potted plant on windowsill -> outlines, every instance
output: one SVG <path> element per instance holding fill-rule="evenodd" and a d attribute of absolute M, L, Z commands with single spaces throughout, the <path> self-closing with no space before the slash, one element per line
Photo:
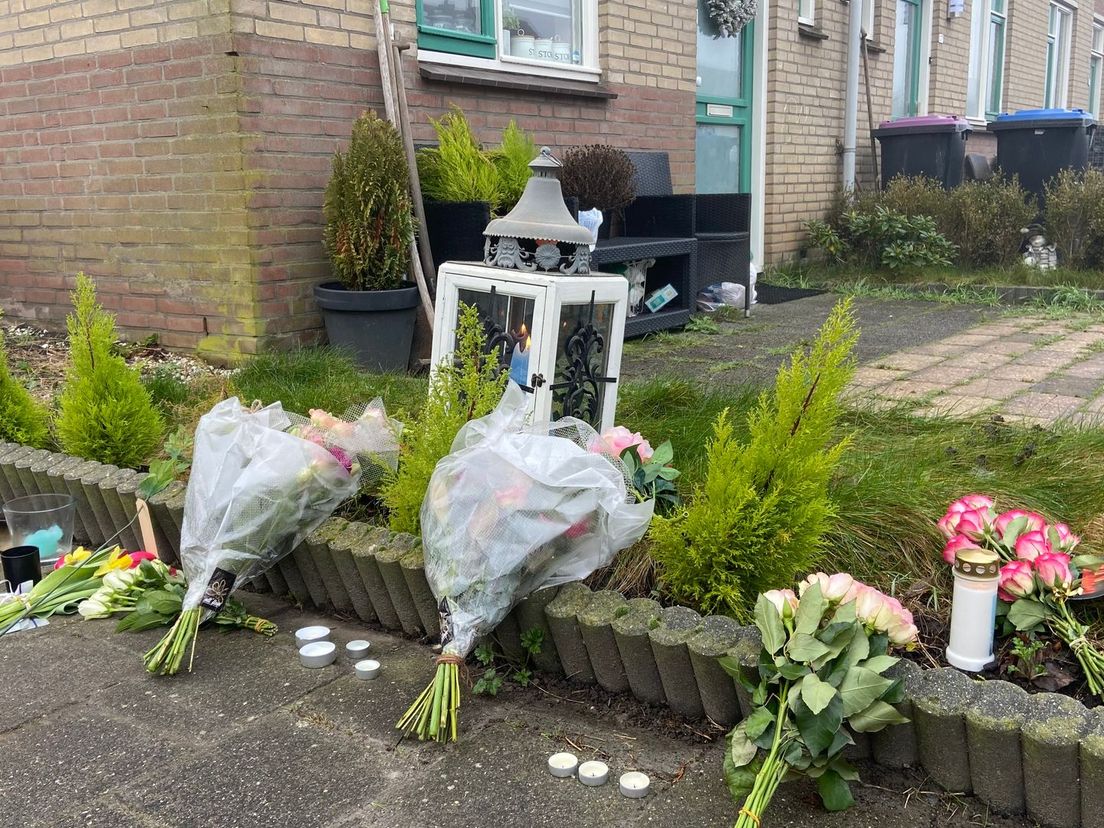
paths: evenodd
<path fill-rule="evenodd" d="M 602 211 L 603 219 L 598 231 L 598 239 L 613 238 L 621 234 L 624 221 L 623 209 L 635 199 L 635 168 L 631 160 L 625 152 L 612 146 L 596 144 L 570 148 L 564 154 L 560 179 L 564 196 L 578 199 L 578 210 L 583 211 L 597 209 Z"/>
<path fill-rule="evenodd" d="M 321 310 L 330 344 L 350 351 L 361 366 L 375 371 L 405 371 L 409 359 L 419 298 L 417 287 L 407 280 L 410 245 L 415 231 L 408 185 L 408 172 L 400 137 L 391 124 L 378 118 L 374 112 L 365 112 L 354 124 L 348 152 L 336 154 L 324 201 L 324 243 L 337 280 L 315 286 L 314 296 Z"/>

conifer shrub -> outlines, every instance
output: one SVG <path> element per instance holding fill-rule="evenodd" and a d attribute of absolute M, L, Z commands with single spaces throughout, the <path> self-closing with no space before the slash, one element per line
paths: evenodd
<path fill-rule="evenodd" d="M 3 329 L 0 327 L 0 441 L 20 443 L 38 448 L 44 447 L 48 439 L 48 418 L 45 410 L 15 378 L 11 376 L 9 369 Z"/>
<path fill-rule="evenodd" d="M 74 311 L 67 318 L 68 337 L 70 353 L 64 384 L 58 396 L 58 410 L 55 425 L 59 443 L 64 451 L 85 458 L 122 467 L 136 467 L 146 462 L 158 448 L 164 428 L 162 417 L 153 404 L 137 370 L 130 367 L 112 350 L 117 337 L 114 317 L 97 302 L 93 280 L 79 272 L 73 297 Z"/>
<path fill-rule="evenodd" d="M 418 534 L 421 506 L 436 464 L 451 451 L 453 441 L 464 423 L 490 413 L 501 399 L 508 376 L 493 357 L 485 355 L 486 336 L 476 308 L 461 304 L 457 333 L 457 346 L 452 358 L 439 364 L 430 383 L 428 398 L 413 422 L 403 431 L 398 470 L 384 485 L 382 499 L 389 512 L 389 525 L 392 530 Z"/>
<path fill-rule="evenodd" d="M 851 438 L 836 439 L 836 426 L 842 410 L 840 395 L 854 373 L 853 346 L 858 339 L 850 299 L 835 307 L 808 352 L 799 348 L 778 372 L 773 392 L 764 391 L 748 415 L 747 442 L 737 441 L 727 408 L 717 418 L 707 450 L 705 480 L 695 490 L 687 508 L 674 516 L 654 518 L 651 535 L 662 584 L 672 598 L 698 606 L 703 612 L 724 613 L 747 623 L 759 592 L 792 584 L 798 575 L 812 569 L 823 550 L 825 535 L 836 513 L 828 485 Z"/>
<path fill-rule="evenodd" d="M 490 202 L 493 211 L 499 209 L 503 192 L 499 172 L 489 155 L 483 151 L 462 111 L 454 105 L 440 120 L 430 119 L 436 132 L 438 147 L 422 149 L 417 157 L 423 195 L 428 199 L 445 202 Z"/>
<path fill-rule="evenodd" d="M 499 212 L 508 212 L 518 203 L 531 174 L 529 165 L 537 155 L 539 151 L 531 135 L 519 128 L 513 119 L 503 131 L 500 147 L 491 151 L 490 156 L 498 172 L 501 201 L 499 205 Z"/>

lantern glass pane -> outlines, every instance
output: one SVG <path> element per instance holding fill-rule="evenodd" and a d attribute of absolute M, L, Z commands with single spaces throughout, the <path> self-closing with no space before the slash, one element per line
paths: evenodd
<path fill-rule="evenodd" d="M 504 368 L 510 368 L 515 346 L 520 345 L 522 351 L 528 351 L 533 324 L 535 301 L 531 298 L 513 296 L 497 290 L 493 293 L 478 291 L 470 289 L 459 289 L 458 294 L 459 303 L 477 307 L 487 338 L 487 353 L 493 353 Z"/>
<path fill-rule="evenodd" d="M 605 391 L 612 378 L 607 376 L 608 350 L 614 314 L 614 303 L 586 303 L 562 305 L 556 354 L 556 373 L 553 385 L 552 406 L 552 419 L 568 416 L 578 417 L 600 430 Z"/>

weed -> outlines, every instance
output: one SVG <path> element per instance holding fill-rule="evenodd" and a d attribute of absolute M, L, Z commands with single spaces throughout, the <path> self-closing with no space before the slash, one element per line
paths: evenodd
<path fill-rule="evenodd" d="M 521 663 L 511 663 L 504 658 L 500 659 L 491 645 L 487 643 L 481 644 L 474 652 L 475 659 L 484 670 L 482 675 L 473 686 L 473 693 L 494 696 L 501 690 L 505 679 L 510 679 L 522 687 L 526 687 L 532 682 L 533 676 L 531 659 L 542 652 L 544 641 L 544 631 L 538 628 L 532 628 L 522 633 L 520 639 L 522 658 Z"/>
<path fill-rule="evenodd" d="M 720 327 L 714 319 L 707 315 L 701 314 L 692 317 L 685 326 L 684 330 L 688 333 L 694 333 L 712 335 L 720 333 Z"/>

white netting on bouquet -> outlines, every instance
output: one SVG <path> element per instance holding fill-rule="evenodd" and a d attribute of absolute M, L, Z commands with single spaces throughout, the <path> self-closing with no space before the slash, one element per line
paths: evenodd
<path fill-rule="evenodd" d="M 466 656 L 478 636 L 492 630 L 518 601 L 538 589 L 584 578 L 594 570 L 611 562 L 615 553 L 642 538 L 651 519 L 654 502 L 637 503 L 629 494 L 627 472 L 621 460 L 603 452 L 596 432 L 586 423 L 569 417 L 553 423 L 525 425 L 527 398 L 520 388 L 511 382 L 495 412 L 464 425 L 453 443 L 452 452 L 437 464 L 420 514 L 427 579 L 441 605 L 445 652 Z"/>

